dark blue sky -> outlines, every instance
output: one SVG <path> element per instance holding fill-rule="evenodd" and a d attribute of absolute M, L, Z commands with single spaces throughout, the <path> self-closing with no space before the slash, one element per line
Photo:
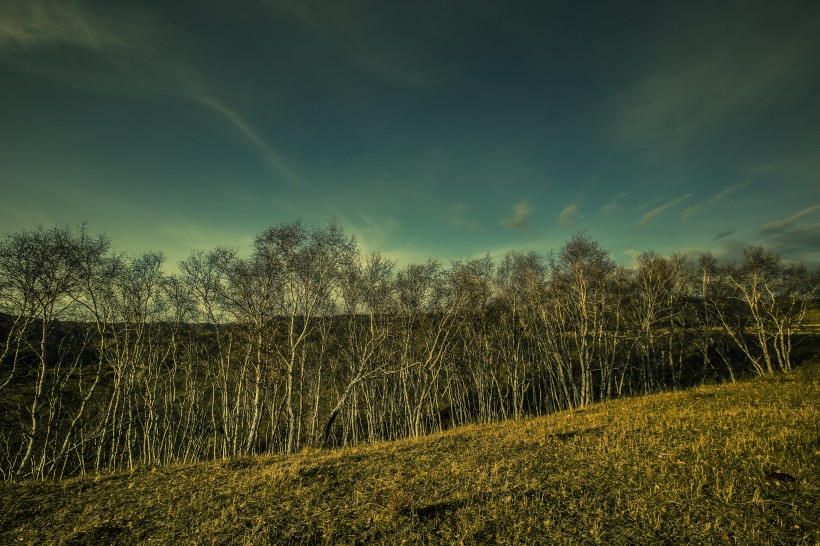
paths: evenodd
<path fill-rule="evenodd" d="M 194 250 L 229 245 L 244 248 L 267 226 L 300 218 L 319 225 L 335 215 L 365 250 L 381 250 L 403 263 L 432 257 L 446 259 L 516 250 L 548 252 L 582 229 L 603 244 L 619 262 L 629 264 L 637 250 L 704 252 L 733 257 L 748 243 L 772 247 L 788 259 L 820 265 L 820 4 L 813 2 L 385 2 L 381 1 L 99 2 L 63 0 L 1 0 L 0 9 L 0 232 L 85 222 L 93 233 L 108 232 L 117 248 L 131 252 L 162 250 L 172 265 Z"/>

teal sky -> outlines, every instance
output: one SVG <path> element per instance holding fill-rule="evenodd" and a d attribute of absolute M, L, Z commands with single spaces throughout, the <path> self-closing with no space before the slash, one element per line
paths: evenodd
<path fill-rule="evenodd" d="M 244 249 L 266 226 L 298 219 L 321 225 L 334 216 L 365 250 L 381 250 L 403 264 L 432 257 L 444 260 L 514 250 L 548 252 L 582 229 L 609 250 L 618 262 L 629 264 L 638 250 L 702 252 L 734 258 L 746 244 L 762 244 L 792 260 L 820 266 L 820 2 L 553 2 L 264 0 L 128 2 L 56 0 L 0 0 L 0 233 L 45 226 L 86 224 L 92 233 L 107 233 L 119 251 L 164 251 L 171 267 L 193 251 L 228 245 Z"/>

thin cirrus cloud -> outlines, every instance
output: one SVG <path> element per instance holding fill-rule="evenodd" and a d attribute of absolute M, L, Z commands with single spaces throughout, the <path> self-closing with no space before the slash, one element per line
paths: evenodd
<path fill-rule="evenodd" d="M 620 202 L 625 196 L 626 198 L 626 193 L 620 193 L 617 197 L 608 203 L 604 205 L 599 208 L 599 212 L 606 215 L 616 212 L 621 210 Z"/>
<path fill-rule="evenodd" d="M 820 211 L 820 205 L 814 205 L 793 214 L 783 219 L 770 222 L 761 227 L 758 231 L 758 236 L 767 236 L 776 235 L 793 229 L 797 227 L 801 219 Z"/>
<path fill-rule="evenodd" d="M 172 95 L 198 104 L 225 121 L 252 144 L 273 169 L 291 182 L 304 185 L 304 181 L 287 165 L 285 161 L 240 114 L 216 97 L 220 95 L 207 83 L 193 64 L 184 60 L 180 50 L 170 38 L 175 32 L 163 21 L 145 10 L 117 10 L 109 6 L 103 11 L 86 4 L 69 0 L 26 0 L 0 3 L 0 61 L 20 71 L 34 73 L 69 86 L 96 87 L 103 89 L 134 88 L 148 93 Z M 66 47 L 90 56 L 90 68 L 80 71 L 53 62 L 37 54 L 55 47 Z"/>
<path fill-rule="evenodd" d="M 513 207 L 512 216 L 502 219 L 501 223 L 506 227 L 513 229 L 522 229 L 526 227 L 532 215 L 534 210 L 530 204 L 526 201 L 520 201 Z"/>
<path fill-rule="evenodd" d="M 557 219 L 559 225 L 565 228 L 570 228 L 575 226 L 576 222 L 581 216 L 579 207 L 575 204 L 570 204 L 562 210 Z"/>
<path fill-rule="evenodd" d="M 718 233 L 712 238 L 712 241 L 717 241 L 725 238 L 734 233 L 734 230 L 726 230 Z"/>
<path fill-rule="evenodd" d="M 219 113 L 223 118 L 227 120 L 255 145 L 260 151 L 270 166 L 291 181 L 301 184 L 306 184 L 303 180 L 289 168 L 285 164 L 285 162 L 281 156 L 259 136 L 257 132 L 238 114 L 220 102 L 208 96 L 201 96 L 198 101 Z"/>
<path fill-rule="evenodd" d="M 640 228 L 650 223 L 666 211 L 691 197 L 691 194 L 685 194 L 685 195 L 675 198 L 656 208 L 644 214 L 638 222 L 634 226 L 634 228 Z"/>
<path fill-rule="evenodd" d="M 748 180 L 737 184 L 729 186 L 717 194 L 713 195 L 711 198 L 704 202 L 699 203 L 685 210 L 681 214 L 681 218 L 686 219 L 690 218 L 698 212 L 705 206 L 711 206 L 721 201 L 734 193 L 745 189 L 749 184 Z"/>
<path fill-rule="evenodd" d="M 735 125 L 746 120 L 769 108 L 782 103 L 784 89 L 790 96 L 799 97 L 812 92 L 812 69 L 820 44 L 816 39 L 820 26 L 820 19 L 815 15 L 775 33 L 773 23 L 782 12 L 772 4 L 761 3 L 749 8 L 749 16 L 729 21 L 730 11 L 709 21 L 698 20 L 699 33 L 689 33 L 692 14 L 687 10 L 670 10 L 654 50 L 654 59 L 648 64 L 646 73 L 625 89 L 616 100 L 613 121 L 615 132 L 626 141 L 642 146 L 648 143 L 661 158 L 686 147 L 703 135 L 723 126 L 731 119 Z"/>
<path fill-rule="evenodd" d="M 137 47 L 144 43 L 140 38 L 147 38 L 155 26 L 144 14 L 131 10 L 115 14 L 107 17 L 80 3 L 69 0 L 33 0 L 17 1 L 11 0 L 0 5 L 0 51 L 28 51 L 46 46 L 75 46 L 93 49 L 116 47 Z"/>
<path fill-rule="evenodd" d="M 785 218 L 768 222 L 758 229 L 757 236 L 765 240 L 767 246 L 780 254 L 784 259 L 794 262 L 802 262 L 815 265 L 820 263 L 820 222 L 817 221 L 816 216 L 820 211 L 820 203 L 806 208 L 792 214 Z"/>

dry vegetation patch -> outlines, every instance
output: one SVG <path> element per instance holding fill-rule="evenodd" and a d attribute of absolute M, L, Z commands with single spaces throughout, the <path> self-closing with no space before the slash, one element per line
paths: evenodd
<path fill-rule="evenodd" d="M 72 479 L 58 483 L 0 484 L 0 542 L 12 544 L 169 544 L 396 544 L 400 543 L 609 544 L 820 544 L 820 366 L 813 365 L 785 374 L 738 383 L 615 401 L 542 418 L 467 427 L 428 437 L 338 451 L 309 450 L 293 456 L 269 456 Z"/>

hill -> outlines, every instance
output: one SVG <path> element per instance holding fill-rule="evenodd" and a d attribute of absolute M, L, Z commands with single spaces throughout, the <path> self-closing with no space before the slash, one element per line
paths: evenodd
<path fill-rule="evenodd" d="M 547 544 L 820 544 L 820 363 L 793 372 L 736 383 L 613 401 L 541 418 L 466 427 L 427 437 L 333 451 L 305 451 L 293 456 L 278 455 L 79 478 L 56 482 L 0 483 L 0 542 L 11 544 L 195 544 L 333 544 L 464 543 Z"/>

